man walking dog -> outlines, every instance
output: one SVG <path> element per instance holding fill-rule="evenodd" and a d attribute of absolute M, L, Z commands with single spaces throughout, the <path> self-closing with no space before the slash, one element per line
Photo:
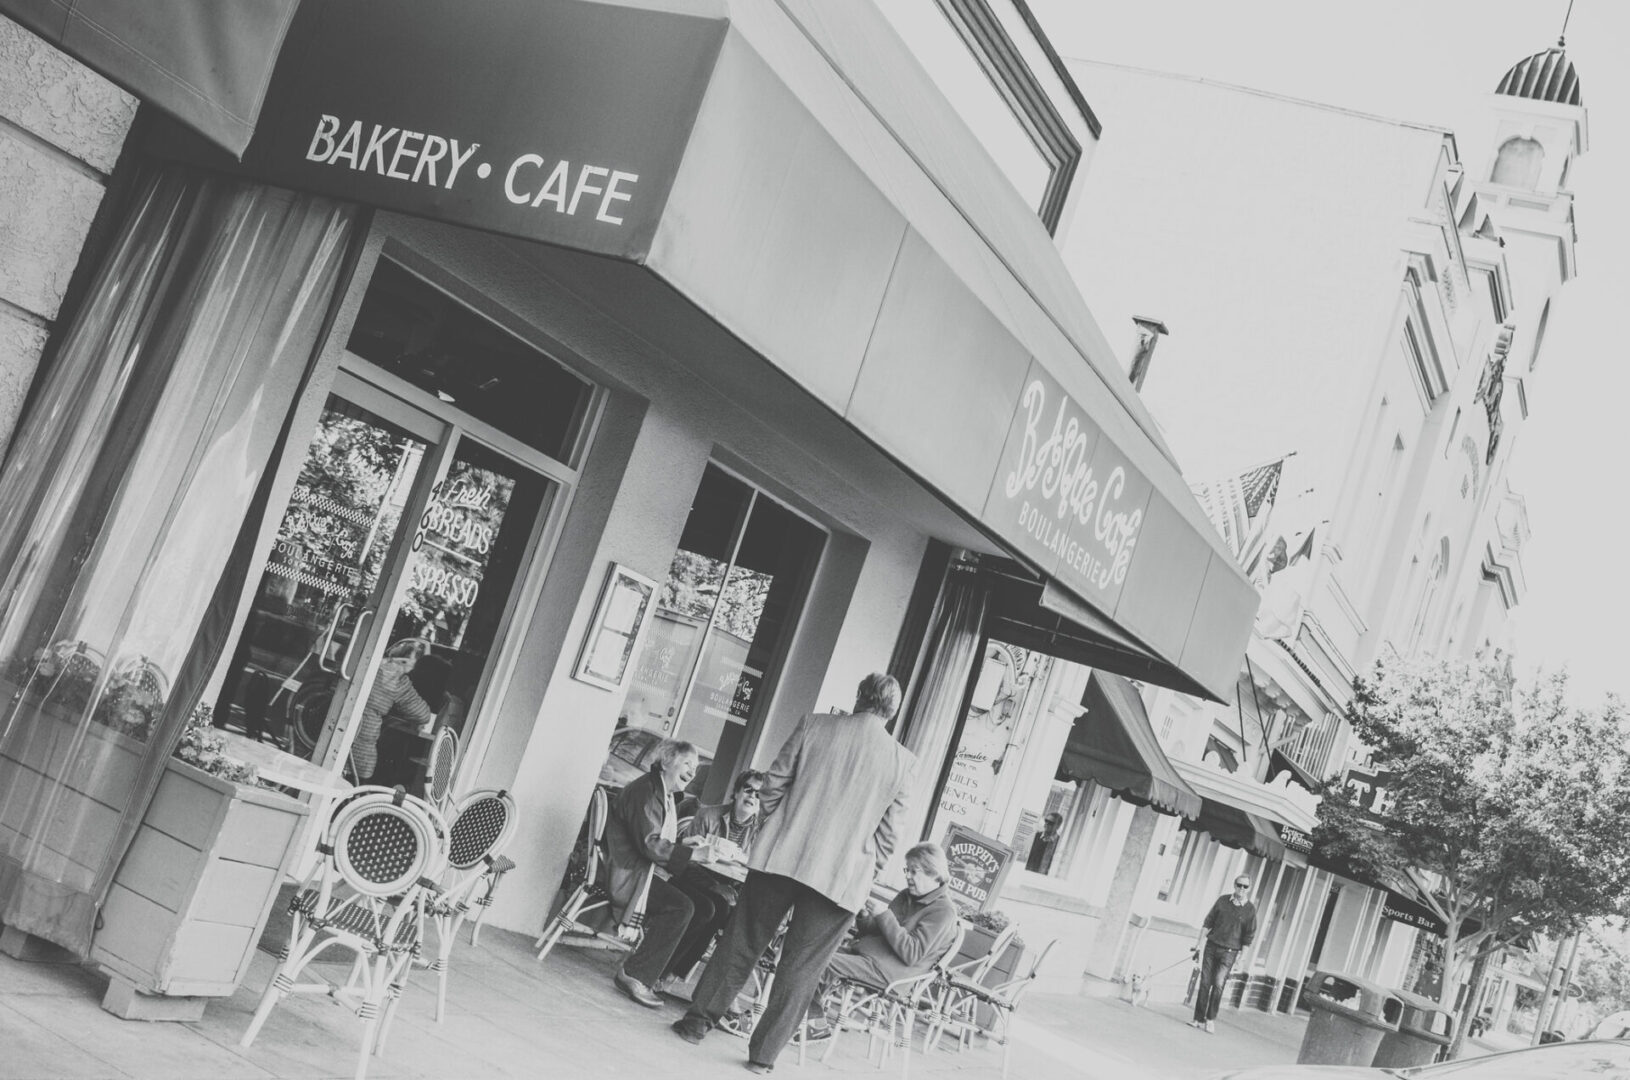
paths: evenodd
<path fill-rule="evenodd" d="M 1223 987 L 1241 949 L 1251 944 L 1256 934 L 1256 908 L 1248 898 L 1251 885 L 1250 878 L 1242 874 L 1235 879 L 1232 893 L 1218 898 L 1205 918 L 1194 952 L 1200 960 L 1200 975 L 1196 991 L 1193 1018 L 1188 1024 L 1210 1033 L 1215 1031 L 1215 1022 L 1220 1006 Z"/>

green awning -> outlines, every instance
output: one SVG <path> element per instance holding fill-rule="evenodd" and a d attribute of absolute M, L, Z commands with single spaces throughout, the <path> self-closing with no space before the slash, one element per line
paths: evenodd
<path fill-rule="evenodd" d="M 1095 670 L 1090 677 L 1082 702 L 1086 710 L 1076 719 L 1066 743 L 1059 771 L 1073 780 L 1092 780 L 1133 804 L 1152 806 L 1162 812 L 1192 818 L 1201 812 L 1201 798 L 1180 778 L 1160 747 L 1137 689 L 1122 677 Z"/>

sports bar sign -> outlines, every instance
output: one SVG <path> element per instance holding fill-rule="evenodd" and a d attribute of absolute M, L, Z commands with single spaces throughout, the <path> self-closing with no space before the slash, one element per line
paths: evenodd
<path fill-rule="evenodd" d="M 1104 612 L 1114 612 L 1135 552 L 1154 487 L 1040 364 L 1032 363 L 1010 427 L 1001 461 L 981 516 L 1043 569 Z"/>
<path fill-rule="evenodd" d="M 260 117 L 240 170 L 259 180 L 465 226 L 639 261 L 648 251 L 728 26 L 724 20 L 583 0 L 497 0 L 473 6 L 453 0 L 323 0 L 300 5 L 272 76 Z"/>

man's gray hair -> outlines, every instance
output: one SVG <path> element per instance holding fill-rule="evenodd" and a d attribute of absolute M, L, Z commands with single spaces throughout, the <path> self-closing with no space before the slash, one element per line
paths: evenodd
<path fill-rule="evenodd" d="M 872 673 L 861 680 L 858 687 L 855 708 L 855 713 L 873 713 L 887 720 L 893 718 L 899 708 L 901 699 L 901 689 L 897 680 L 886 673 Z"/>

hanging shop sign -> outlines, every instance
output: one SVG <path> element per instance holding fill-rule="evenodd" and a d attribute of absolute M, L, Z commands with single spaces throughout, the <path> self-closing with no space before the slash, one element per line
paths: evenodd
<path fill-rule="evenodd" d="M 1309 855 L 1313 850 L 1313 844 L 1311 834 L 1283 823 L 1279 823 L 1279 836 L 1281 841 L 1289 850 L 1297 852 L 1303 855 Z"/>
<path fill-rule="evenodd" d="M 468 5 L 441 0 L 327 0 L 299 5 L 240 170 L 258 180 L 475 228 L 636 260 L 647 253 L 724 38 L 727 20 L 581 0 L 534 0 L 485 4 L 474 18 Z"/>
<path fill-rule="evenodd" d="M 1392 780 L 1392 774 L 1384 771 L 1373 771 L 1355 767 L 1348 767 L 1344 781 L 1357 797 L 1360 812 L 1367 820 L 1381 825 L 1390 805 L 1390 795 L 1388 789 Z"/>
<path fill-rule="evenodd" d="M 1087 413 L 1042 367 L 1033 364 L 1013 416 L 1002 459 L 981 517 L 1014 542 L 1021 552 L 1102 611 L 1115 610 L 1138 544 L 1153 491 L 1152 485 Z"/>

